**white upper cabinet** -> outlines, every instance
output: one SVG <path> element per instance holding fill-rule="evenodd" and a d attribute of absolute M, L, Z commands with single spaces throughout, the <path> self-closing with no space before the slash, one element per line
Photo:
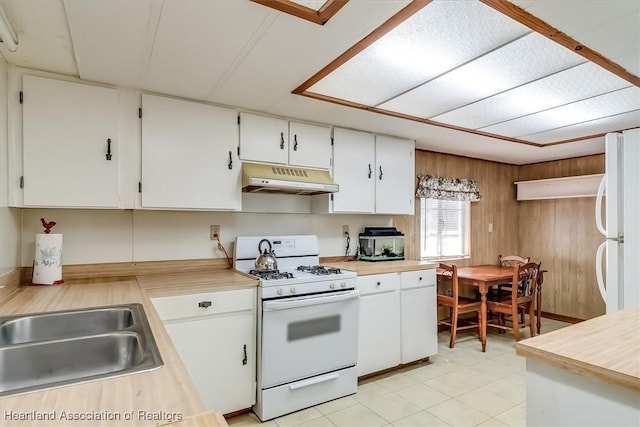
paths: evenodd
<path fill-rule="evenodd" d="M 242 160 L 282 164 L 288 164 L 289 152 L 289 125 L 287 120 L 264 116 L 246 113 L 240 113 L 240 157 Z"/>
<path fill-rule="evenodd" d="M 331 168 L 331 128 L 327 126 L 323 126 L 294 122 L 289 122 L 289 164 L 293 166 L 298 166 L 327 169 Z"/>
<path fill-rule="evenodd" d="M 375 208 L 375 138 L 373 134 L 364 132 L 339 128 L 334 128 L 334 142 L 333 151 L 334 155 L 333 174 L 334 181 L 339 184 L 339 192 L 333 194 L 333 212 L 366 213 L 373 213 Z"/>
<path fill-rule="evenodd" d="M 239 210 L 241 206 L 241 165 L 237 155 L 238 139 L 237 111 L 204 104 L 144 94 L 142 98 L 142 194 L 141 205 L 146 208 Z"/>
<path fill-rule="evenodd" d="M 339 191 L 330 196 L 320 195 L 312 197 L 312 211 L 316 213 L 369 213 L 393 215 L 414 215 L 414 178 L 415 164 L 414 157 L 415 143 L 411 140 L 375 135 L 370 133 L 339 128 L 334 128 L 333 163 L 333 179 L 339 186 Z"/>
<path fill-rule="evenodd" d="M 240 156 L 242 160 L 268 163 L 285 164 L 296 166 L 326 169 L 331 168 L 331 127 L 294 122 L 283 119 L 252 114 L 242 112 L 240 116 Z"/>
<path fill-rule="evenodd" d="M 24 206 L 111 208 L 120 208 L 119 179 L 120 151 L 118 141 L 118 93 L 114 89 L 32 76 L 23 76 L 24 101 L 23 106 L 23 164 Z"/>
<path fill-rule="evenodd" d="M 401 214 L 414 215 L 414 188 L 415 180 L 414 176 L 415 166 L 414 154 L 415 150 L 415 143 L 408 140 L 376 135 L 376 166 L 375 175 L 376 179 L 375 190 L 375 212 L 379 214 Z"/>

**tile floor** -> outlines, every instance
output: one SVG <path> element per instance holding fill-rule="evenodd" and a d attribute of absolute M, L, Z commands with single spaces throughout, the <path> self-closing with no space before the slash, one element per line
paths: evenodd
<path fill-rule="evenodd" d="M 449 332 L 439 333 L 439 353 L 426 362 L 368 379 L 360 382 L 356 394 L 309 408 L 263 423 L 253 414 L 245 414 L 227 420 L 231 427 L 253 426 L 274 427 L 291 427 L 295 426 L 316 427 L 434 426 L 526 426 L 525 359 L 515 355 L 515 342 L 512 334 L 498 334 L 490 329 L 486 353 L 482 353 L 480 344 L 472 332 L 460 331 L 454 349 L 448 349 Z M 548 319 L 542 319 L 542 333 L 565 327 L 569 324 Z"/>

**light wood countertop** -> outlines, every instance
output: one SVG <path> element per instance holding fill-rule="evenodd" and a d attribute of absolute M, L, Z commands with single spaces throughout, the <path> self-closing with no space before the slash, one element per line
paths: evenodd
<path fill-rule="evenodd" d="M 435 269 L 437 264 L 425 261 L 400 260 L 402 261 L 384 261 L 378 262 L 356 261 L 328 262 L 324 265 L 346 270 L 350 270 L 355 272 L 361 276 L 389 273 L 408 271 L 424 270 L 429 269 Z"/>
<path fill-rule="evenodd" d="M 183 292 L 205 289 L 204 277 L 193 273 L 184 273 L 184 278 L 168 274 L 142 277 L 145 287 L 140 286 L 135 277 L 72 280 L 62 285 L 52 286 L 22 286 L 8 298 L 0 302 L 0 312 L 5 315 L 52 311 L 129 303 L 142 303 L 164 364 L 160 369 L 19 395 L 0 398 L 2 411 L 0 424 L 4 427 L 34 425 L 105 425 L 112 426 L 155 425 L 184 420 L 207 411 L 151 302 L 143 289 L 163 289 L 174 292 L 181 287 Z M 13 414 L 54 414 L 56 418 L 52 421 L 26 421 L 12 420 L 6 415 L 9 411 Z M 231 271 L 210 273 L 208 277 L 221 278 L 229 287 L 234 278 L 248 287 L 247 278 Z M 98 417 L 120 417 L 112 420 L 74 421 L 61 419 L 63 412 Z M 214 412 L 209 425 L 226 426 L 224 419 Z M 124 419 L 129 413 L 132 419 Z"/>
<path fill-rule="evenodd" d="M 516 354 L 540 361 L 578 374 L 640 391 L 640 306 L 598 317 L 555 331 L 516 343 Z"/>
<path fill-rule="evenodd" d="M 141 275 L 137 276 L 137 280 L 141 288 L 151 297 L 169 296 L 187 293 L 203 292 L 220 290 L 250 288 L 258 286 L 258 280 L 252 276 L 232 270 L 219 270 L 215 271 L 189 272 Z"/>

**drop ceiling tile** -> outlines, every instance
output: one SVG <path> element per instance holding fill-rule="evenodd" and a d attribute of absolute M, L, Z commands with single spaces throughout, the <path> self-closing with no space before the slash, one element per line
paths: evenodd
<path fill-rule="evenodd" d="M 636 75 L 640 75 L 640 8 L 640 1 L 634 0 L 594 0 L 577 2 L 572 0 L 537 1 L 515 0 L 513 2 L 554 27 L 559 29 L 571 37 L 620 65 Z M 629 57 L 632 52 L 636 54 Z"/>
<path fill-rule="evenodd" d="M 92 2 L 73 0 L 65 0 L 64 4 L 75 51 L 80 77 L 85 80 L 102 82 L 125 87 L 139 87 L 142 83 L 150 52 L 152 41 L 147 42 L 147 31 L 149 24 L 153 26 L 151 37 L 153 37 L 157 23 L 157 14 L 155 23 L 149 22 L 153 5 L 153 0 L 141 0 L 134 2 Z"/>
<path fill-rule="evenodd" d="M 10 52 L 0 43 L 0 53 L 8 62 L 17 66 L 63 74 L 77 76 L 78 72 L 63 3 L 59 1 L 42 0 L 20 1 L 14 1 L 1 0 L 0 5 L 18 38 L 18 47 L 15 52 Z"/>
<path fill-rule="evenodd" d="M 269 14 L 274 13 L 271 9 L 246 1 L 165 1 L 149 65 L 149 69 L 144 89 L 195 99 L 202 99 L 209 93 L 226 70 L 236 61 L 239 54 Z M 232 17 L 242 17 L 241 23 Z"/>
<path fill-rule="evenodd" d="M 282 99 L 290 95 L 293 89 L 384 22 L 408 4 L 408 0 L 375 0 L 375 7 L 368 1 L 349 1 L 324 27 L 284 13 L 277 13 L 273 23 L 250 51 L 225 78 L 221 79 L 220 85 L 206 97 L 208 101 L 263 111 L 268 111 L 270 107 Z M 289 117 L 295 117 L 300 113 L 294 109 L 289 112 Z"/>
<path fill-rule="evenodd" d="M 640 110 L 634 111 L 613 116 L 564 127 L 544 132 L 523 136 L 519 138 L 532 142 L 547 143 L 565 140 L 592 135 L 626 129 L 640 126 Z"/>
<path fill-rule="evenodd" d="M 639 1 L 633 0 L 591 0 L 587 1 L 565 0 L 542 1 L 532 2 L 516 0 L 511 2 L 524 8 L 530 13 L 538 17 L 552 26 L 575 38 L 603 25 L 633 13 L 640 9 Z"/>
<path fill-rule="evenodd" d="M 475 129 L 481 128 L 566 104 L 630 86 L 628 82 L 604 70 L 590 61 L 582 64 L 469 105 L 432 118 L 435 121 Z"/>
<path fill-rule="evenodd" d="M 461 1 L 434 1 L 428 5 L 310 88 L 310 91 L 368 105 L 377 105 L 397 94 L 410 89 L 442 73 L 466 62 L 529 32 L 527 28 L 479 2 Z"/>
<path fill-rule="evenodd" d="M 633 86 L 573 103 L 504 122 L 483 128 L 480 130 L 505 136 L 517 137 L 571 125 L 640 109 L 640 88 Z"/>
<path fill-rule="evenodd" d="M 584 62 L 584 58 L 536 33 L 531 33 L 427 83 L 392 100 L 382 104 L 381 108 L 425 118 L 434 116 L 545 76 L 568 68 Z"/>
<path fill-rule="evenodd" d="M 613 22 L 608 23 L 584 33 L 578 35 L 580 42 L 622 66 L 636 75 L 640 75 L 640 10 L 635 11 L 625 15 Z M 640 9 L 640 0 L 636 2 Z M 628 60 L 624 57 L 629 57 Z"/>

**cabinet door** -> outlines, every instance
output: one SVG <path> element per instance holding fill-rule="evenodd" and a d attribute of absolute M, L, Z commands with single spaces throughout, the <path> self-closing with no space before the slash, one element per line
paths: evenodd
<path fill-rule="evenodd" d="M 402 350 L 401 357 L 402 363 L 407 363 L 424 358 L 437 353 L 437 328 L 436 313 L 437 309 L 436 300 L 436 290 L 435 286 L 428 286 L 426 287 L 410 289 L 401 291 L 401 320 Z"/>
<path fill-rule="evenodd" d="M 24 98 L 23 110 L 24 206 L 30 206 L 118 208 L 120 203 L 119 190 L 119 169 L 120 153 L 118 145 L 118 93 L 113 89 L 31 76 L 24 76 L 23 84 Z"/>
<path fill-rule="evenodd" d="M 289 165 L 317 168 L 329 169 L 331 166 L 331 128 L 322 126 L 293 122 L 289 122 Z"/>
<path fill-rule="evenodd" d="M 333 212 L 348 212 L 373 213 L 375 206 L 374 198 L 375 194 L 375 138 L 373 134 L 340 128 L 334 128 L 333 179 L 339 186 L 339 192 L 333 194 Z"/>
<path fill-rule="evenodd" d="M 254 341 L 255 320 L 252 313 L 164 324 L 207 408 L 224 414 L 251 407 L 255 402 L 255 370 L 256 362 Z"/>
<path fill-rule="evenodd" d="M 376 165 L 375 212 L 379 214 L 414 214 L 414 192 L 415 180 L 414 176 L 415 164 L 414 158 L 415 144 L 411 141 L 383 136 L 376 136 Z"/>
<path fill-rule="evenodd" d="M 289 147 L 288 149 L 289 133 L 288 122 L 287 120 L 246 113 L 240 113 L 240 158 L 243 160 L 284 164 L 288 164 Z"/>
<path fill-rule="evenodd" d="M 360 299 L 358 361 L 357 367 L 359 376 L 394 367 L 400 364 L 401 356 L 400 311 L 400 296 L 397 273 L 375 275 L 358 277 L 358 288 L 362 290 L 363 294 Z"/>
<path fill-rule="evenodd" d="M 216 107 L 209 105 L 143 94 L 142 141 L 142 206 L 151 208 L 218 209 L 239 210 L 241 206 L 241 166 L 237 155 L 238 139 L 237 113 L 233 110 Z"/>

